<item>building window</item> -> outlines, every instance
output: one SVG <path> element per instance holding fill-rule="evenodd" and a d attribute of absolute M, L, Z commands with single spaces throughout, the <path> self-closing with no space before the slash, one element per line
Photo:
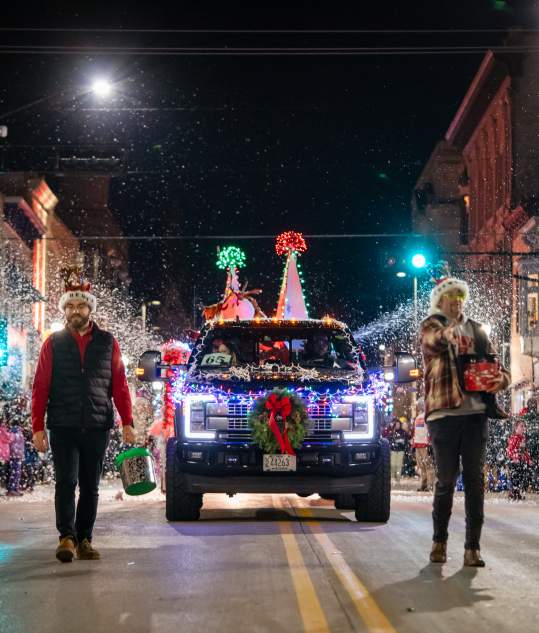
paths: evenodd
<path fill-rule="evenodd" d="M 528 331 L 533 330 L 539 321 L 539 277 L 537 273 L 529 273 L 527 283 L 528 287 L 527 298 L 527 327 Z"/>
<path fill-rule="evenodd" d="M 528 293 L 527 320 L 528 330 L 532 330 L 535 326 L 539 320 L 538 305 L 538 298 L 539 298 L 537 293 Z"/>
<path fill-rule="evenodd" d="M 467 245 L 469 242 L 469 229 L 470 199 L 470 195 L 466 193 L 462 198 L 459 205 L 460 215 L 460 245 Z"/>
<path fill-rule="evenodd" d="M 519 319 L 520 331 L 523 336 L 530 336 L 539 324 L 539 263 L 533 266 L 532 270 L 526 269 L 519 271 L 522 277 L 519 281 L 520 290 L 519 295 Z"/>

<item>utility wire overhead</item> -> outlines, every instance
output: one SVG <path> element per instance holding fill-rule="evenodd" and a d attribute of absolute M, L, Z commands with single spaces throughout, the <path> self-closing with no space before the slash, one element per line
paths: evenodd
<path fill-rule="evenodd" d="M 108 240 L 127 241 L 161 241 L 190 240 L 194 241 L 211 240 L 273 240 L 278 236 L 274 234 L 226 235 L 196 235 L 181 234 L 171 235 L 112 235 L 82 235 L 74 236 L 75 239 L 82 241 Z M 454 235 L 454 232 L 448 232 L 432 233 L 427 235 L 409 232 L 395 233 L 364 233 L 342 234 L 305 234 L 304 237 L 310 239 L 370 239 L 403 238 L 422 240 L 450 235 Z M 525 252 L 506 250 L 498 250 L 496 251 L 444 251 L 447 255 L 462 256 L 495 255 L 500 256 L 528 256 L 538 254 L 534 252 Z M 40 239 L 59 241 L 70 240 L 74 238 L 60 238 L 46 235 Z M 494 236 L 496 232 L 484 232 L 476 234 L 483 236 Z M 6 241 L 20 239 L 15 237 L 2 237 Z"/>
<path fill-rule="evenodd" d="M 151 34 L 166 33 L 189 34 L 372 34 L 417 34 L 424 33 L 443 34 L 509 33 L 507 32 L 534 33 L 539 32 L 539 29 L 527 29 L 515 27 L 503 29 L 486 29 L 482 28 L 456 29 L 435 29 L 431 28 L 419 29 L 187 29 L 121 28 L 80 28 L 58 27 L 0 27 L 0 32 L 31 32 L 96 33 L 146 33 Z"/>
<path fill-rule="evenodd" d="M 25 54 L 48 55 L 129 55 L 152 56 L 313 56 L 340 56 L 407 55 L 458 55 L 483 54 L 489 51 L 508 54 L 532 53 L 539 52 L 539 46 L 525 45 L 505 46 L 501 45 L 487 46 L 464 46 L 408 47 L 404 46 L 390 47 L 250 47 L 231 47 L 227 46 L 207 47 L 186 46 L 182 47 L 160 47 L 94 46 L 22 45 L 11 45 L 1 44 L 0 54 L 21 55 Z"/>

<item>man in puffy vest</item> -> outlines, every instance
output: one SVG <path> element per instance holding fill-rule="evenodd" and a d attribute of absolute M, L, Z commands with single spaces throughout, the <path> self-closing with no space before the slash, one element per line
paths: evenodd
<path fill-rule="evenodd" d="M 71 269 L 66 280 L 66 291 L 60 299 L 59 308 L 65 314 L 66 328 L 48 337 L 42 346 L 33 384 L 32 399 L 32 416 L 33 442 L 38 451 L 45 452 L 49 446 L 44 424 L 46 415 L 56 479 L 55 498 L 56 524 L 60 540 L 55 556 L 62 562 L 71 562 L 75 554 L 79 559 L 98 560 L 101 554 L 92 546 L 92 533 L 97 511 L 99 486 L 110 430 L 114 424 L 113 399 L 122 420 L 124 443 L 135 443 L 131 402 L 119 345 L 111 334 L 101 329 L 89 318 L 96 307 L 96 298 L 91 292 L 90 284 L 83 282 L 76 269 Z M 79 484 L 79 499 L 75 510 L 75 490 Z"/>

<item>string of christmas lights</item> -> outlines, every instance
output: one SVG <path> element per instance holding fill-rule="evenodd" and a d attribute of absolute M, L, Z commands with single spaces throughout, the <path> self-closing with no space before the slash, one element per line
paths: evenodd
<path fill-rule="evenodd" d="M 307 249 L 307 245 L 302 233 L 293 231 L 286 231 L 277 236 L 276 241 L 276 253 L 280 256 L 288 254 L 291 250 L 297 253 L 304 253 Z"/>
<path fill-rule="evenodd" d="M 222 247 L 218 249 L 218 253 L 216 265 L 220 269 L 228 269 L 232 270 L 244 267 L 246 262 L 246 256 L 244 251 L 238 247 L 230 245 L 231 246 Z"/>
<path fill-rule="evenodd" d="M 283 274 L 281 282 L 281 287 L 276 316 L 281 319 L 285 318 L 291 314 L 305 313 L 308 317 L 308 309 L 310 306 L 306 300 L 303 279 L 303 272 L 298 260 L 300 255 L 307 250 L 307 245 L 302 233 L 294 231 L 287 231 L 280 234 L 276 239 L 276 252 L 279 256 L 286 255 L 286 260 Z M 296 272 L 299 279 L 299 289 L 301 293 L 301 300 L 293 299 L 295 305 L 291 305 L 291 297 L 288 285 L 290 283 L 294 284 L 293 280 Z M 290 273 L 292 277 L 292 283 L 289 278 Z"/>

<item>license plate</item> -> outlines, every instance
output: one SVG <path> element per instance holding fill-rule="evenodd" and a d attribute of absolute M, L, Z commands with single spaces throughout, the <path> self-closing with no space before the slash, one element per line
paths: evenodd
<path fill-rule="evenodd" d="M 296 471 L 296 455 L 266 454 L 263 457 L 263 471 Z"/>

